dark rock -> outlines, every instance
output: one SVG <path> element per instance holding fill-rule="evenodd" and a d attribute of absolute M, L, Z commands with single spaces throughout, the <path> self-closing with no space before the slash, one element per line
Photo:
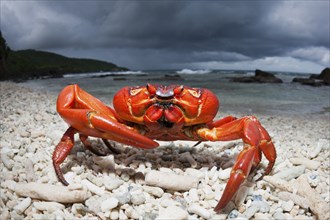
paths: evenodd
<path fill-rule="evenodd" d="M 330 68 L 326 68 L 319 74 L 313 74 L 308 78 L 295 78 L 291 81 L 293 82 L 297 82 L 306 85 L 317 86 L 326 85 L 330 86 Z"/>
<path fill-rule="evenodd" d="M 232 78 L 232 81 L 235 82 L 252 83 L 282 83 L 283 81 L 275 76 L 274 75 L 274 74 L 256 69 L 255 72 L 255 76 L 248 77 L 246 76 L 240 77 L 236 77 Z"/>
<path fill-rule="evenodd" d="M 297 78 L 293 78 L 292 82 L 300 83 L 304 85 L 316 86 L 320 86 L 324 84 L 319 80 L 316 80 L 312 78 L 301 78 L 295 77 Z"/>
<path fill-rule="evenodd" d="M 323 80 L 324 84 L 329 85 L 330 85 L 330 68 L 327 68 L 323 69 L 321 73 L 318 75 L 314 75 L 315 77 L 315 79 Z M 312 74 L 311 78 L 313 76 Z"/>
<path fill-rule="evenodd" d="M 255 76 L 256 80 L 262 83 L 281 83 L 284 82 L 280 79 L 274 76 L 274 74 L 268 72 L 262 71 L 257 69 L 255 72 Z"/>
<path fill-rule="evenodd" d="M 274 74 L 260 70 L 256 69 L 255 74 L 255 76 L 256 80 L 262 83 L 282 83 L 283 81 L 275 76 L 274 75 Z"/>
<path fill-rule="evenodd" d="M 318 79 L 319 75 L 320 74 L 311 74 L 309 78 L 310 79 Z"/>

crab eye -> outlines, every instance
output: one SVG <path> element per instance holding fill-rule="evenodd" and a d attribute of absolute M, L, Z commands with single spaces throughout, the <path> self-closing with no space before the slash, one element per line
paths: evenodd
<path fill-rule="evenodd" d="M 136 87 L 138 88 L 131 88 L 130 91 L 129 90 L 131 96 L 135 96 L 141 92 L 142 88 Z"/>
<path fill-rule="evenodd" d="M 179 86 L 175 88 L 174 87 L 173 93 L 174 91 L 174 95 L 178 95 L 184 90 L 184 86 L 182 85 L 180 86 Z"/>
<path fill-rule="evenodd" d="M 155 95 L 157 90 L 156 87 L 150 84 L 147 84 L 146 87 L 150 95 L 150 96 L 154 96 Z"/>
<path fill-rule="evenodd" d="M 191 95 L 197 98 L 200 98 L 201 94 L 201 90 L 199 89 L 190 89 L 188 90 Z"/>

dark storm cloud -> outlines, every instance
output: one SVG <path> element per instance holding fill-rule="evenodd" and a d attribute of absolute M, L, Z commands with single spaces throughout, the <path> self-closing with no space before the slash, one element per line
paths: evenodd
<path fill-rule="evenodd" d="M 77 56 L 85 54 L 97 58 L 110 59 L 115 62 L 119 61 L 121 65 L 137 67 L 153 67 L 180 64 L 216 62 L 232 62 L 251 61 L 268 57 L 283 57 L 288 56 L 297 58 L 301 60 L 309 60 L 318 64 L 327 65 L 328 60 L 327 53 L 329 49 L 329 1 L 196 1 L 67 1 L 29 1 L 1 2 L 1 29 L 9 44 L 18 49 L 25 48 L 32 48 L 56 51 Z M 309 58 L 311 47 L 317 57 Z"/>

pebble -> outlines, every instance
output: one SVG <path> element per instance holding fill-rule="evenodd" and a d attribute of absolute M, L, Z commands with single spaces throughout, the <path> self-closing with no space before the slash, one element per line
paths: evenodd
<path fill-rule="evenodd" d="M 134 208 L 130 206 L 131 207 L 127 207 L 125 210 L 125 213 L 128 218 L 131 219 L 139 219 L 139 214 Z"/>
<path fill-rule="evenodd" d="M 263 213 L 268 212 L 269 212 L 270 208 L 269 204 L 263 200 L 260 200 L 258 195 L 258 199 L 253 201 L 246 211 L 244 213 L 245 216 L 249 219 L 256 213 L 259 211 Z"/>
<path fill-rule="evenodd" d="M 118 210 L 112 210 L 110 214 L 110 219 L 114 220 L 119 219 L 119 214 Z"/>
<path fill-rule="evenodd" d="M 66 207 L 62 204 L 57 202 L 34 202 L 33 205 L 37 210 L 42 211 L 47 211 L 49 213 L 55 212 L 55 211 L 60 209 L 61 210 L 65 208 Z"/>
<path fill-rule="evenodd" d="M 173 205 L 178 206 L 180 206 L 180 203 L 171 199 L 162 198 L 160 202 L 160 205 L 163 207 L 168 207 Z"/>
<path fill-rule="evenodd" d="M 188 198 L 188 201 L 192 203 L 193 202 L 198 202 L 200 198 L 199 198 L 197 189 L 195 188 L 193 188 L 189 190 L 189 194 L 187 200 Z"/>
<path fill-rule="evenodd" d="M 325 150 L 326 151 L 330 149 L 330 140 L 328 139 L 319 139 L 317 144 L 317 148 L 316 148 L 318 152 L 318 148 L 321 147 L 321 149 Z"/>
<path fill-rule="evenodd" d="M 259 207 L 257 206 L 251 206 L 249 207 L 248 208 L 243 214 L 249 219 L 252 218 L 253 215 L 259 211 Z"/>
<path fill-rule="evenodd" d="M 142 186 L 144 187 L 142 187 L 144 191 L 158 198 L 159 198 L 164 194 L 164 190 L 162 188 L 158 187 Z"/>
<path fill-rule="evenodd" d="M 319 186 L 319 184 L 321 180 L 320 179 L 320 175 L 319 177 L 318 173 L 310 173 L 308 176 L 308 180 L 309 184 L 313 187 L 315 187 Z"/>
<path fill-rule="evenodd" d="M 72 213 L 76 215 L 80 215 L 84 216 L 87 212 L 88 211 L 87 207 L 80 203 L 74 203 L 72 206 Z"/>
<path fill-rule="evenodd" d="M 45 136 L 45 132 L 42 130 L 34 130 L 32 131 L 31 132 L 31 138 L 36 138 Z"/>
<path fill-rule="evenodd" d="M 282 211 L 276 211 L 273 215 L 274 219 L 278 219 L 281 220 L 284 219 L 282 220 L 286 219 L 287 219 L 287 218 Z"/>
<path fill-rule="evenodd" d="M 111 155 L 103 156 L 93 156 L 92 158 L 93 162 L 100 166 L 101 167 L 105 169 L 114 170 L 115 168 L 115 166 L 114 155 L 110 154 Z"/>
<path fill-rule="evenodd" d="M 312 220 L 314 219 L 309 216 L 301 215 L 297 215 L 291 219 L 296 220 Z M 289 217 L 288 219 L 290 219 Z"/>
<path fill-rule="evenodd" d="M 286 169 L 278 173 L 276 173 L 273 177 L 275 178 L 279 178 L 288 181 L 297 177 L 303 174 L 305 170 L 306 166 L 302 165 L 298 166 L 296 166 L 289 168 Z"/>
<path fill-rule="evenodd" d="M 24 131 L 20 131 L 19 133 L 21 137 L 29 137 L 30 135 L 30 133 L 26 131 L 22 130 Z"/>
<path fill-rule="evenodd" d="M 9 158 L 7 154 L 5 153 L 1 153 L 1 160 L 2 162 L 8 170 L 11 170 L 13 168 L 14 164 Z"/>
<path fill-rule="evenodd" d="M 90 192 L 89 194 L 87 190 L 72 190 L 70 191 L 67 187 L 60 185 L 43 184 L 32 182 L 28 183 L 19 183 L 15 184 L 14 189 L 17 195 L 37 199 L 48 201 L 51 201 L 63 203 L 69 203 L 82 202 L 89 198 L 90 196 Z"/>
<path fill-rule="evenodd" d="M 101 203 L 102 201 L 100 197 L 96 195 L 92 196 L 88 199 L 84 203 L 89 211 L 89 212 L 97 214 L 96 213 L 102 212 L 101 211 Z"/>
<path fill-rule="evenodd" d="M 185 173 L 186 175 L 195 177 L 199 179 L 202 179 L 204 177 L 204 173 L 202 171 L 192 168 L 187 168 L 185 171 Z"/>
<path fill-rule="evenodd" d="M 313 170 L 315 170 L 319 168 L 321 164 L 319 161 L 316 161 L 310 160 L 306 158 L 301 157 L 299 158 L 290 158 L 291 163 L 295 165 L 303 165 L 307 168 Z"/>
<path fill-rule="evenodd" d="M 114 197 L 107 199 L 101 203 L 101 208 L 102 212 L 110 211 L 111 210 L 118 206 L 119 201 Z"/>
<path fill-rule="evenodd" d="M 108 176 L 105 176 L 103 179 L 103 183 L 105 187 L 105 189 L 111 191 L 118 188 L 120 186 L 124 183 L 124 181 L 120 179 L 113 178 Z"/>
<path fill-rule="evenodd" d="M 287 201 L 283 203 L 282 202 L 281 208 L 284 210 L 282 211 L 289 212 L 292 210 L 292 209 L 294 205 L 294 202 L 291 200 Z"/>
<path fill-rule="evenodd" d="M 263 213 L 255 213 L 254 218 L 256 220 L 268 220 L 269 219 L 268 216 Z"/>
<path fill-rule="evenodd" d="M 140 205 L 144 203 L 146 200 L 146 199 L 145 195 L 141 192 L 132 192 L 130 193 L 131 195 L 131 200 L 132 204 L 136 205 Z"/>
<path fill-rule="evenodd" d="M 314 158 L 318 156 L 322 149 L 324 145 L 325 144 L 323 143 L 328 141 L 324 139 L 320 139 L 322 140 L 319 140 L 315 148 L 310 151 L 309 156 L 310 158 Z"/>
<path fill-rule="evenodd" d="M 264 176 L 263 179 L 264 181 L 268 182 L 278 188 L 282 190 L 292 192 L 292 186 L 286 181 L 275 176 Z"/>
<path fill-rule="evenodd" d="M 155 219 L 158 220 L 169 219 L 184 220 L 188 218 L 188 212 L 177 206 L 171 205 L 164 209 L 160 210 L 159 216 Z"/>
<path fill-rule="evenodd" d="M 105 192 L 104 190 L 93 183 L 86 179 L 85 179 L 81 181 L 81 184 L 86 187 L 87 187 L 88 190 L 97 195 L 101 195 L 100 196 L 104 194 Z"/>
<path fill-rule="evenodd" d="M 126 192 L 118 192 L 114 193 L 114 195 L 117 199 L 118 200 L 120 205 L 128 204 L 130 202 L 131 198 L 131 197 L 130 193 L 125 191 Z"/>
<path fill-rule="evenodd" d="M 22 214 L 31 204 L 32 201 L 30 197 L 28 197 L 24 199 L 16 205 L 13 209 L 17 211 L 19 213 L 17 214 Z"/>
<path fill-rule="evenodd" d="M 297 193 L 299 194 L 309 201 L 310 207 L 311 210 L 317 215 L 319 219 L 330 219 L 330 207 L 313 188 L 311 188 L 305 175 L 301 175 L 295 182 L 294 184 L 296 185 L 296 189 L 298 189 Z"/>
<path fill-rule="evenodd" d="M 1 218 L 4 220 L 10 219 L 10 215 L 9 211 L 7 207 L 3 207 L 5 208 L 2 208 Z"/>
<path fill-rule="evenodd" d="M 239 217 L 240 213 L 235 209 L 233 209 L 228 215 L 228 219 L 235 219 Z"/>
<path fill-rule="evenodd" d="M 72 183 L 74 184 L 70 184 L 69 183 L 68 188 L 70 191 L 75 190 L 82 190 L 83 188 L 83 186 L 79 183 Z"/>
<path fill-rule="evenodd" d="M 28 182 L 33 182 L 37 180 L 35 179 L 37 179 L 35 174 L 34 171 L 33 167 L 33 163 L 31 159 L 27 159 L 25 162 L 25 166 L 26 178 Z"/>
<path fill-rule="evenodd" d="M 224 170 L 220 169 L 222 170 L 220 170 L 218 175 L 219 179 L 224 180 L 225 180 L 229 179 L 231 172 L 232 168 L 230 168 L 232 167 L 228 168 Z"/>
<path fill-rule="evenodd" d="M 278 198 L 279 198 L 284 201 L 288 201 L 291 200 L 296 204 L 303 208 L 308 209 L 310 205 L 308 200 L 296 194 L 295 194 L 288 192 L 282 191 L 278 193 Z"/>
<path fill-rule="evenodd" d="M 119 212 L 119 219 L 124 220 L 128 219 L 128 218 L 122 209 L 120 209 Z"/>
<path fill-rule="evenodd" d="M 145 182 L 147 185 L 156 186 L 167 189 L 177 191 L 182 191 L 180 190 L 186 191 L 192 188 L 197 188 L 197 186 L 199 179 L 195 177 L 191 176 L 183 176 L 172 173 L 162 172 L 153 170 L 149 172 L 148 172 L 145 177 Z"/>
<path fill-rule="evenodd" d="M 195 203 L 193 204 L 188 207 L 188 212 L 196 214 L 201 217 L 205 219 L 210 219 L 211 217 L 211 213 L 207 210 L 201 206 Z"/>

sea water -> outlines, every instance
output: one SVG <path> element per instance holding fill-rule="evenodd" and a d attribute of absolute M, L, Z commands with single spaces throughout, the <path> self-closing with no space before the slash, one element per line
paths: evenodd
<path fill-rule="evenodd" d="M 182 69 L 184 70 L 139 71 L 117 72 L 107 72 L 80 74 L 68 74 L 61 78 L 57 78 L 33 80 L 22 83 L 26 86 L 45 89 L 51 92 L 58 93 L 67 85 L 77 83 L 82 88 L 103 101 L 107 104 L 111 106 L 112 98 L 119 89 L 125 86 L 130 86 L 145 85 L 148 83 L 168 85 L 173 84 L 184 85 L 192 87 L 207 88 L 214 92 L 218 97 L 220 101 L 220 112 L 235 114 L 235 113 L 246 114 L 267 114 L 271 115 L 282 114 L 300 114 L 321 113 L 330 107 L 330 86 L 313 87 L 291 82 L 294 77 L 307 77 L 309 76 L 296 73 L 275 73 L 275 76 L 282 79 L 283 83 L 279 84 L 263 83 L 241 83 L 231 82 L 231 77 L 254 75 L 254 71 L 198 70 Z"/>

